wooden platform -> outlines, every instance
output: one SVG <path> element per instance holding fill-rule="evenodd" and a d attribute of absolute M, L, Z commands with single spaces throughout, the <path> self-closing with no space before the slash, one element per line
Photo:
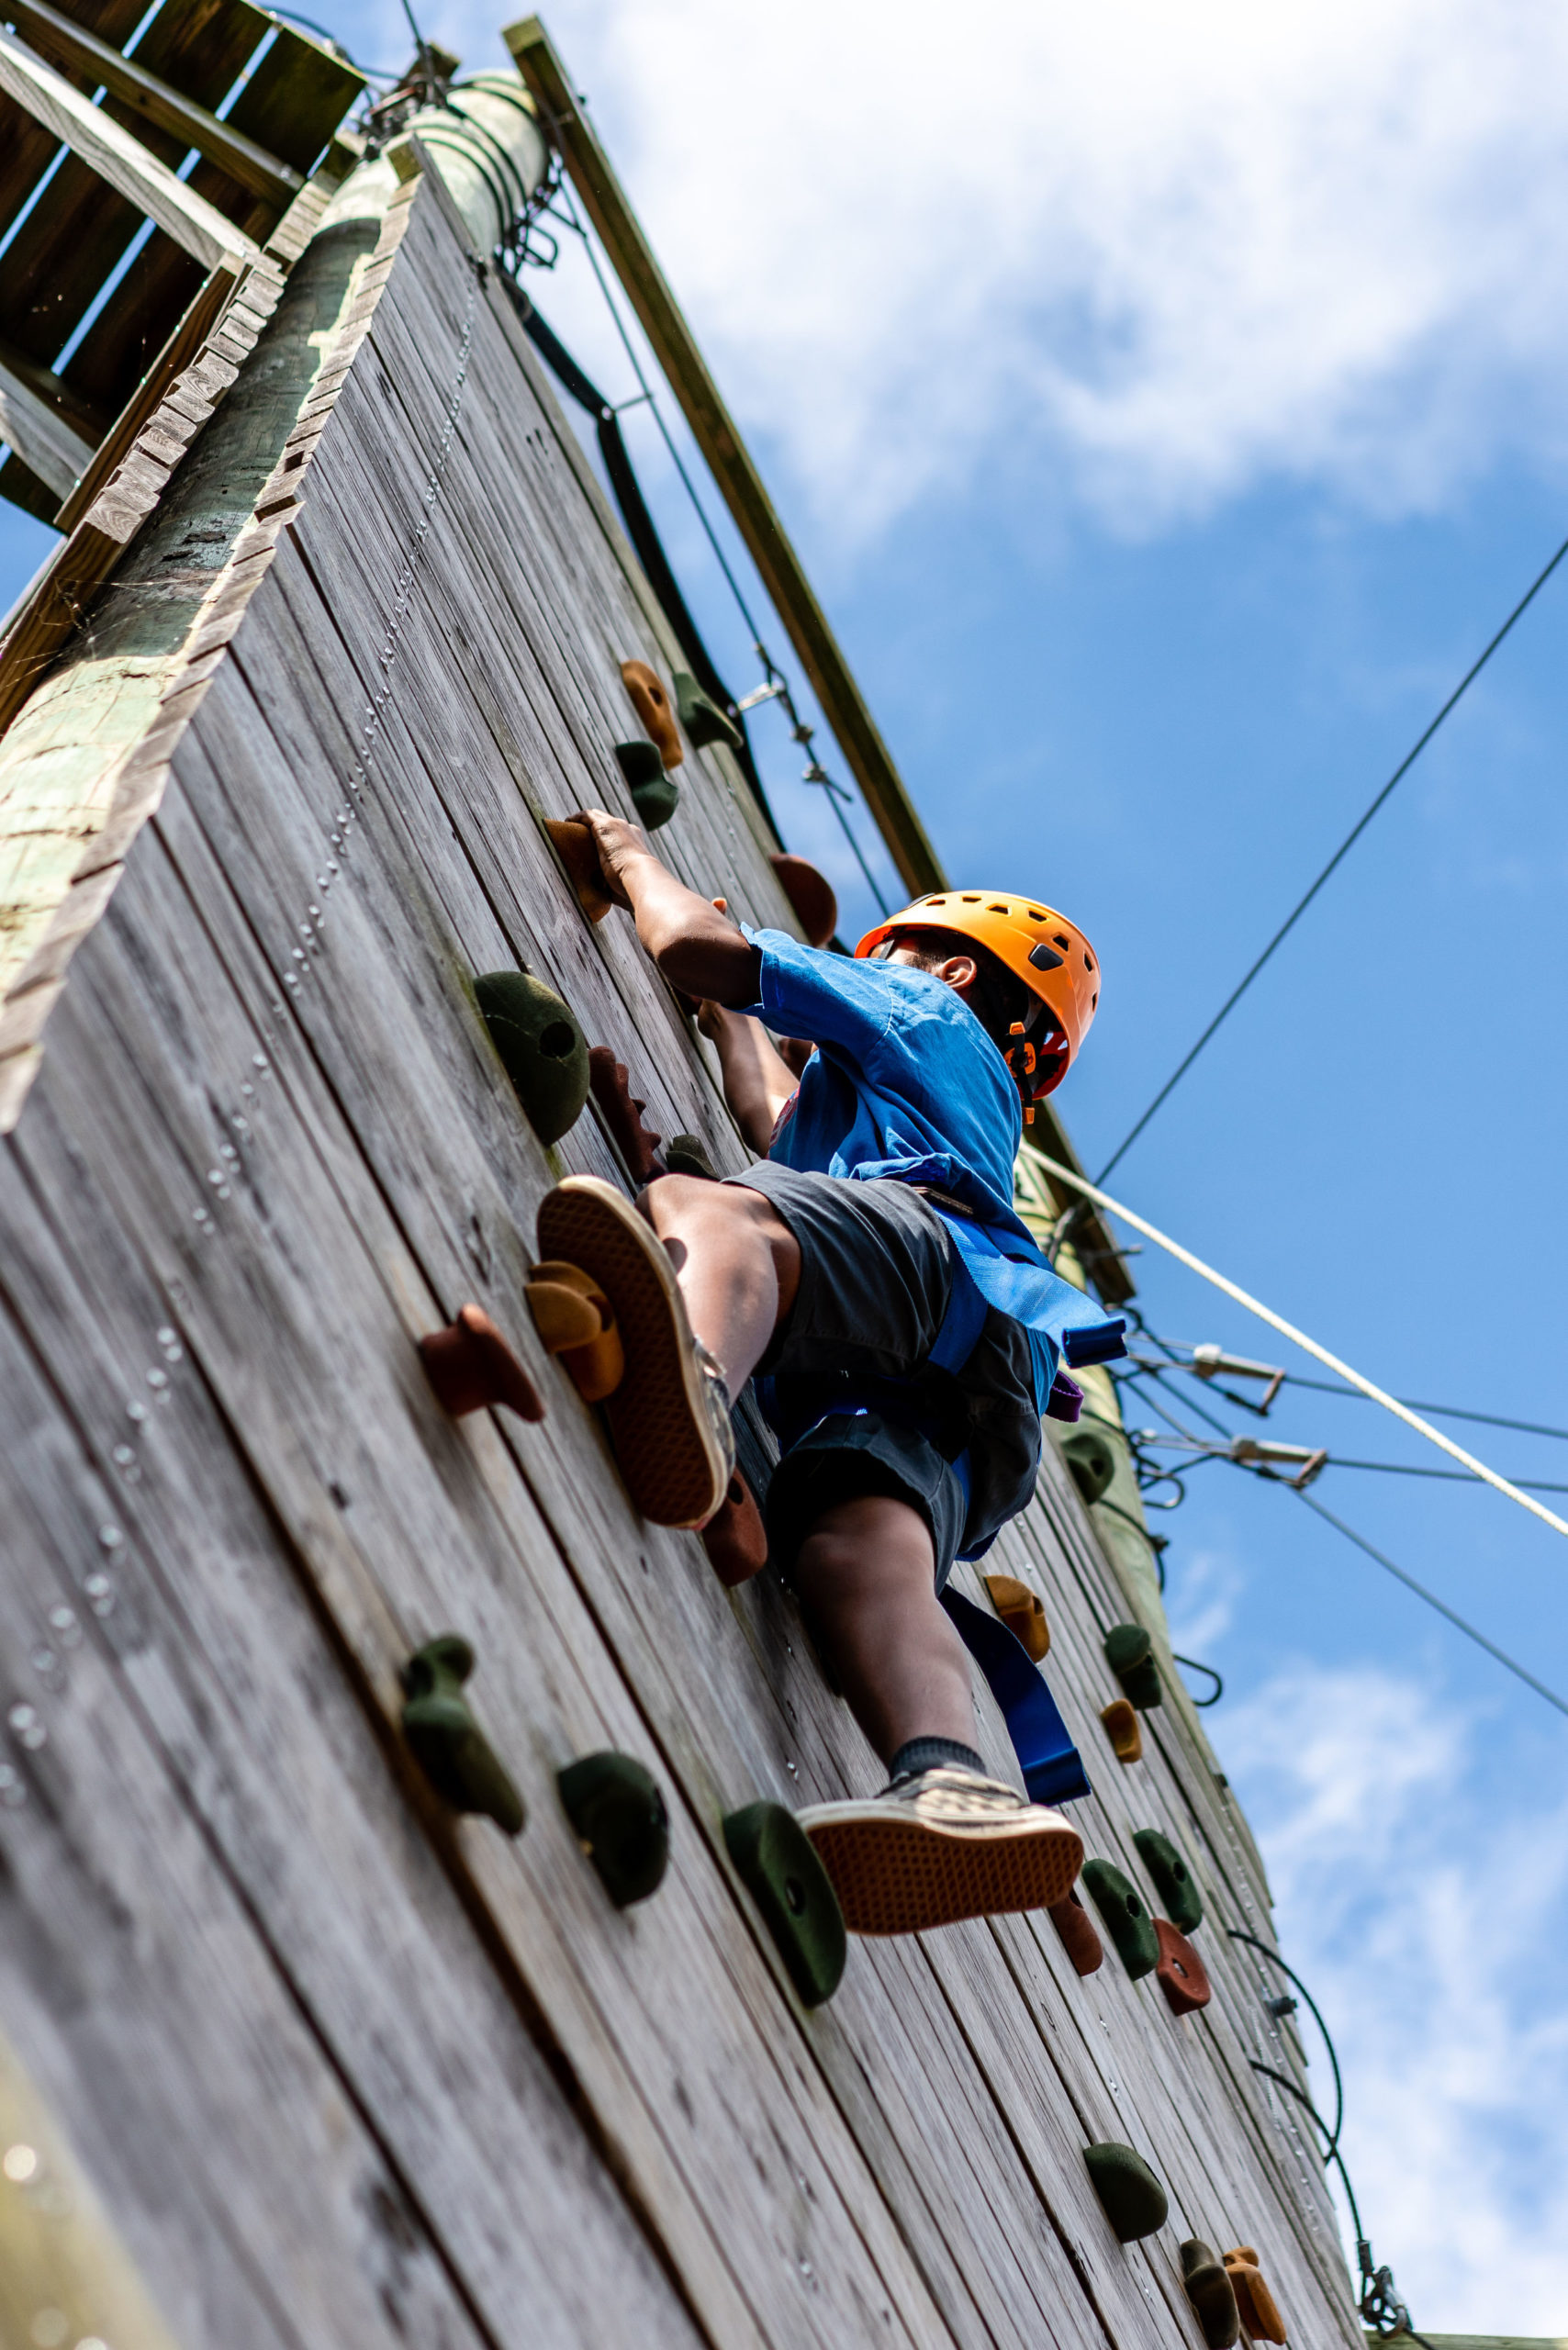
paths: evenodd
<path fill-rule="evenodd" d="M 605 2350 L 1196 2344 L 1175 2254 L 1182 2236 L 1256 2245 L 1299 2345 L 1361 2344 L 1317 2161 L 1261 2062 L 1305 2080 L 1267 1966 L 1225 1931 L 1270 1932 L 1267 1885 L 1193 1717 L 1176 1695 L 1145 1720 L 1146 1760 L 1119 1767 L 1097 1721 L 1114 1694 L 1099 1641 L 1132 1606 L 1052 1452 L 1035 1505 L 986 1562 L 1040 1591 L 1053 1634 L 1047 1673 L 1095 1783 L 1078 1814 L 1089 1848 L 1141 1877 L 1132 1830 L 1160 1826 L 1188 1852 L 1203 1893 L 1213 2006 L 1181 2023 L 1114 1960 L 1080 1981 L 1043 1916 L 856 1947 L 837 1998 L 808 2014 L 724 1853 L 721 1815 L 760 1796 L 792 1804 L 873 1786 L 879 1774 L 773 1576 L 726 1595 L 693 1538 L 648 1528 L 629 1508 L 598 1423 L 536 1342 L 521 1293 L 541 1193 L 568 1169 L 626 1178 L 592 1111 L 550 1152 L 520 1116 L 473 1004 L 473 974 L 521 963 L 547 976 L 629 1067 L 655 1127 L 699 1133 L 722 1169 L 745 1163 L 703 1046 L 620 919 L 585 923 L 540 827 L 588 800 L 629 810 L 610 746 L 633 731 L 620 662 L 676 666 L 665 629 L 501 296 L 429 177 L 400 189 L 293 420 L 273 419 L 268 474 L 201 580 L 84 828 L 83 898 L 0 1161 L 0 2005 L 13 2068 L 103 2217 L 105 2275 L 126 2264 L 174 2343 L 298 2350 Z M 419 1642 L 450 1628 L 476 1644 L 475 1704 L 529 1807 L 519 1841 L 440 1809 L 398 1736 L 398 1666 Z M 560 1812 L 554 1773 L 602 1746 L 641 1756 L 663 1785 L 674 1821 L 671 1871 L 650 1902 L 614 1911 Z M 752 920 L 787 922 L 748 796 L 720 755 L 689 755 L 680 811 L 659 842 L 681 874 Z M 543 1424 L 442 1416 L 414 1344 L 471 1297 L 496 1316 L 548 1397 Z M 1083 2146 L 1107 2137 L 1138 2147 L 1167 2184 L 1170 2223 L 1140 2245 L 1118 2245 L 1088 2184 Z M 96 674 L 81 646 L 46 686 L 57 723 Z M 989 1706 L 976 1732 L 1001 1768 L 1009 1750 Z M 240 430 L 248 370 L 218 421 Z M 155 578 L 162 516 L 138 552 Z"/>

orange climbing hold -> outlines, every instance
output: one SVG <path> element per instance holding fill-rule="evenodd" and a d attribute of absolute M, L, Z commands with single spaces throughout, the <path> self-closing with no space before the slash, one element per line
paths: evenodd
<path fill-rule="evenodd" d="M 1050 1637 L 1043 1605 L 1036 1594 L 1017 1577 L 996 1574 L 984 1577 L 988 1593 L 999 1617 L 1023 1645 L 1033 1662 L 1040 1662 L 1049 1651 Z"/>
<path fill-rule="evenodd" d="M 670 697 L 655 670 L 644 661 L 633 660 L 622 663 L 620 671 L 633 704 L 649 739 L 657 746 L 666 770 L 683 764 L 684 749 Z"/>
<path fill-rule="evenodd" d="M 1142 1757 L 1141 1729 L 1137 1711 L 1128 1700 L 1122 1698 L 1114 1701 L 1102 1709 L 1100 1718 L 1117 1759 L 1124 1764 L 1130 1764 Z"/>
<path fill-rule="evenodd" d="M 590 922 L 597 923 L 609 915 L 614 902 L 604 888 L 604 876 L 590 827 L 578 820 L 545 820 L 544 828 L 568 877 L 582 910 Z"/>
<path fill-rule="evenodd" d="M 488 1406 L 505 1405 L 531 1422 L 543 1419 L 546 1409 L 535 1385 L 491 1318 L 476 1304 L 465 1304 L 449 1327 L 425 1335 L 418 1343 L 424 1370 L 439 1403 L 454 1417 Z"/>
<path fill-rule="evenodd" d="M 1242 2327 L 1253 2340 L 1282 2344 L 1288 2340 L 1285 2325 L 1278 2305 L 1259 2267 L 1257 2252 L 1251 2246 L 1241 2246 L 1224 2254 L 1224 2266 L 1233 2286 Z"/>
<path fill-rule="evenodd" d="M 720 1582 L 732 1589 L 754 1577 L 767 1563 L 768 1545 L 760 1510 L 747 1483 L 738 1470 L 732 1475 L 721 1507 L 700 1530 L 700 1539 Z"/>
<path fill-rule="evenodd" d="M 583 1269 L 564 1260 L 547 1260 L 532 1267 L 525 1296 L 545 1350 L 559 1359 L 585 1401 L 595 1404 L 615 1392 L 624 1373 L 624 1351 L 611 1306 L 597 1282 Z"/>
<path fill-rule="evenodd" d="M 1156 1916 L 1153 1922 L 1159 1951 L 1155 1974 L 1172 2014 L 1182 2016 L 1200 2010 L 1208 2005 L 1213 1991 L 1203 1961 L 1190 1941 L 1169 1920 Z"/>

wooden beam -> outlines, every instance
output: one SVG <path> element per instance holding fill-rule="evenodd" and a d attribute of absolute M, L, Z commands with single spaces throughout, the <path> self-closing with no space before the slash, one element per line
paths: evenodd
<path fill-rule="evenodd" d="M 537 16 L 509 27 L 503 35 L 637 315 L 719 487 L 898 869 L 913 895 L 946 887 L 942 867 L 734 420 L 729 413 L 627 198 L 577 100 L 575 86 Z"/>
<path fill-rule="evenodd" d="M 91 464 L 100 435 L 88 439 L 81 428 L 80 408 L 58 377 L 0 340 L 0 440 L 4 441 L 57 498 L 65 498 Z"/>
<path fill-rule="evenodd" d="M 161 129 L 180 138 L 252 192 L 286 204 L 306 184 L 300 173 L 49 5 L 46 0 L 7 0 L 6 13 L 45 58 L 53 58 L 93 75 L 115 97 Z"/>
<path fill-rule="evenodd" d="M 286 204 L 304 185 L 302 174 L 42 0 L 6 0 L 6 14 L 44 57 L 94 75 L 111 95 L 160 129 L 179 137 L 249 190 Z"/>
<path fill-rule="evenodd" d="M 0 89 L 53 134 L 207 270 L 223 267 L 238 274 L 242 265 L 257 258 L 259 249 L 213 206 L 192 190 L 129 133 L 12 34 L 0 29 Z"/>

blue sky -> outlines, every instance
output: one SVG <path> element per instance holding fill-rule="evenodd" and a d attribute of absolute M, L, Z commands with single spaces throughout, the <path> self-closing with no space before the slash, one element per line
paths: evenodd
<path fill-rule="evenodd" d="M 955 878 L 1029 881 L 1078 918 L 1101 950 L 1106 989 L 1092 1045 L 1058 1100 L 1086 1164 L 1097 1168 L 1568 529 L 1568 438 L 1562 424 L 1568 215 L 1568 24 L 1548 5 L 1384 0 L 1170 12 L 1119 0 L 1091 15 L 980 0 L 957 39 L 946 12 L 804 0 L 790 28 L 702 0 L 576 1 L 548 17 L 748 432 L 902 771 Z M 1563 1362 L 1568 687 L 1566 565 L 1112 1182 L 1120 1196 L 1392 1390 L 1568 1427 Z M 1568 2334 L 1567 1725 L 1282 1492 L 1209 1462 L 1163 1527 L 1177 1643 L 1223 1670 L 1226 1696 L 1205 1718 L 1270 1857 L 1285 1947 L 1330 2018 L 1348 2072 L 1347 2152 L 1366 2221 L 1423 2330 Z M 1568 1695 L 1568 1545 L 1485 1491 L 1331 1468 L 1314 1494 Z M 1149 1250 L 1134 1266 L 1152 1327 L 1313 1371 L 1246 1315 Z M 627 429 L 725 675 L 745 691 L 755 667 L 641 410 Z M 1441 1464 L 1372 1405 L 1287 1390 L 1274 1432 L 1368 1460 Z M 786 832 L 834 870 L 850 925 L 873 910 L 772 712 L 755 732 Z M 540 305 L 614 397 L 633 388 L 579 262 L 569 254 Z M 1453 1427 L 1505 1472 L 1568 1481 L 1568 1444 Z M 454 0 L 427 25 L 476 67 L 505 62 L 487 15 Z M 372 62 L 403 62 L 397 11 L 320 6 Z M 36 561 L 45 534 L 0 509 L 0 604 Z"/>

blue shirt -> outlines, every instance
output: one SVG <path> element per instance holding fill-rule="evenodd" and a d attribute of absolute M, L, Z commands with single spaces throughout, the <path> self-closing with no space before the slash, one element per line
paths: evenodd
<path fill-rule="evenodd" d="M 977 1219 L 946 1218 L 964 1265 L 984 1301 L 1021 1322 L 1030 1334 L 1038 1400 L 1043 1409 L 1069 1330 L 1085 1334 L 1081 1361 L 1107 1350 L 1103 1336 L 1113 1327 L 1090 1298 L 1053 1274 L 1013 1205 L 1013 1166 L 1022 1137 L 1022 1111 L 1016 1086 L 996 1046 L 958 993 L 936 976 L 900 963 L 856 959 L 808 947 L 786 934 L 767 930 L 745 934 L 760 953 L 759 1001 L 749 1009 L 778 1034 L 811 1040 L 816 1048 L 775 1131 L 768 1157 L 793 1168 L 856 1181 L 888 1179 L 933 1184 L 963 1203 Z"/>

